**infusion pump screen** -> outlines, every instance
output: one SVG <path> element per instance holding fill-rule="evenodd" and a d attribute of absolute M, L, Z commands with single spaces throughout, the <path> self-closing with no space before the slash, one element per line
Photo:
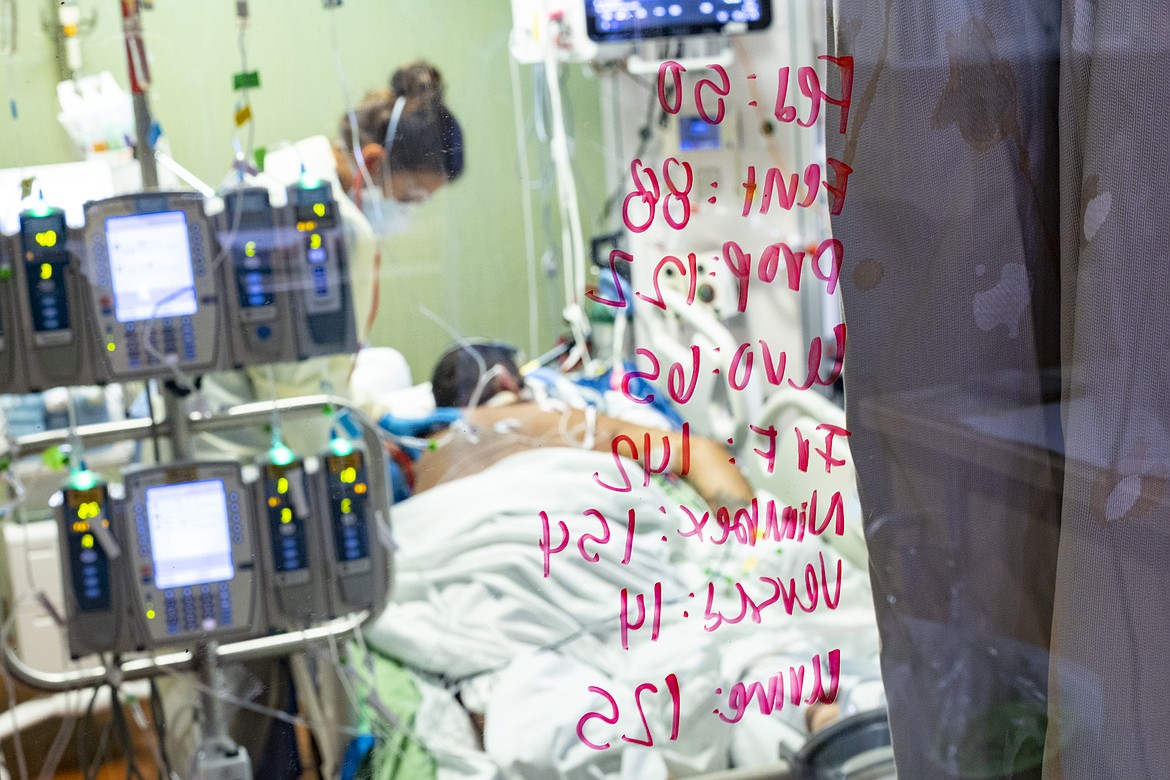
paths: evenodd
<path fill-rule="evenodd" d="M 161 590 L 231 580 L 235 573 L 232 559 L 226 491 L 222 480 L 203 481 L 153 487 L 146 490 L 146 502 L 156 587 Z"/>
<path fill-rule="evenodd" d="M 105 226 L 116 319 L 124 323 L 159 318 L 195 315 L 197 305 L 186 215 L 181 210 L 107 218 Z"/>

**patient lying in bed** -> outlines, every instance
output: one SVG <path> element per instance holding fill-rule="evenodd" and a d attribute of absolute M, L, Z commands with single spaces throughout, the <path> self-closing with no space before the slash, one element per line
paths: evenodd
<path fill-rule="evenodd" d="M 754 495 L 720 443 L 689 437 L 689 462 L 682 459 L 683 433 L 574 409 L 550 410 L 521 398 L 522 384 L 513 364 L 481 353 L 470 389 L 448 395 L 441 371 L 434 382 L 437 404 L 467 407 L 475 392 L 488 403 L 466 411 L 467 426 L 436 436 L 443 443 L 425 451 L 417 462 L 416 496 L 394 508 L 396 585 L 393 602 L 366 633 L 370 644 L 405 667 L 419 692 L 407 720 L 445 776 L 484 778 L 615 777 L 666 778 L 773 761 L 804 742 L 810 722 L 833 713 L 790 704 L 763 715 L 754 700 L 734 726 L 714 712 L 732 713 L 733 685 L 803 668 L 808 678 L 830 649 L 841 649 L 841 691 L 854 690 L 878 676 L 876 639 L 868 577 L 856 567 L 833 568 L 838 559 L 822 539 L 717 544 L 686 535 L 693 513 L 747 505 Z M 764 580 L 803 582 L 808 561 L 828 560 L 828 586 L 840 588 L 835 608 L 785 614 L 779 605 L 760 612 L 759 620 L 716 622 L 711 613 L 731 612 L 738 585 L 753 593 Z M 649 435 L 652 463 L 666 466 L 644 486 L 641 468 L 613 455 L 613 440 L 626 435 L 641 448 Z M 482 716 L 482 747 L 463 710 Z M 672 711 L 666 675 L 679 681 L 678 707 Z M 623 468 L 634 487 L 628 493 L 604 488 L 623 483 Z M 653 734 L 654 748 L 633 743 Z M 600 690 L 613 696 L 615 718 Z M 637 596 L 641 596 L 644 620 L 638 621 Z"/>
<path fill-rule="evenodd" d="M 640 448 L 649 440 L 650 454 L 640 453 L 647 463 L 667 466 L 663 470 L 688 481 L 710 506 L 738 507 L 750 502 L 754 493 L 737 468 L 729 462 L 730 455 L 719 443 L 673 430 L 653 427 L 579 409 L 566 408 L 554 412 L 523 396 L 524 381 L 508 347 L 496 344 L 456 345 L 441 357 L 434 370 L 432 389 L 437 408 L 467 408 L 465 419 L 470 428 L 470 435 L 449 436 L 443 446 L 424 452 L 417 465 L 416 492 L 447 481 L 474 474 L 511 455 L 532 449 L 561 446 L 578 446 L 628 457 L 632 451 L 629 442 Z"/>

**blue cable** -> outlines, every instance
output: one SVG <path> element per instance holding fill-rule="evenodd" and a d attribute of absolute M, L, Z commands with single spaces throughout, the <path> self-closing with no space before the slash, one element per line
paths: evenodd
<path fill-rule="evenodd" d="M 359 771 L 363 763 L 376 745 L 373 735 L 363 734 L 354 738 L 348 745 L 344 756 L 340 774 L 340 780 L 356 780 Z"/>

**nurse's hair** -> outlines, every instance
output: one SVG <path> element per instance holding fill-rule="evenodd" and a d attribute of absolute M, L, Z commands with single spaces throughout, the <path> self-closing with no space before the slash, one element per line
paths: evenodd
<path fill-rule="evenodd" d="M 359 146 L 374 143 L 388 145 L 390 170 L 439 172 L 452 181 L 460 176 L 464 167 L 463 137 L 460 126 L 443 101 L 444 85 L 440 74 L 434 66 L 423 60 L 402 66 L 390 78 L 390 88 L 367 93 L 355 110 Z M 340 122 L 340 139 L 344 147 L 352 150 L 354 142 L 350 117 L 347 113 Z M 403 98 L 403 107 L 393 139 L 387 139 L 387 133 L 398 99 Z"/>

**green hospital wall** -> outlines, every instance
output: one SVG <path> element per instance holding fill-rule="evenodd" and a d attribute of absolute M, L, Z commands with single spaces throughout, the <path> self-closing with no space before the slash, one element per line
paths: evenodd
<path fill-rule="evenodd" d="M 251 94 L 256 146 L 267 146 L 316 134 L 334 135 L 346 102 L 338 78 L 338 59 L 355 103 L 368 90 L 384 87 L 395 65 L 424 57 L 438 66 L 447 84 L 447 101 L 465 129 L 467 168 L 463 177 L 415 211 L 410 234 L 391 238 L 385 246 L 380 313 L 370 341 L 400 349 L 411 364 L 417 381 L 427 378 L 435 356 L 452 338 L 419 310 L 423 305 L 462 335 L 501 338 L 529 348 L 528 276 L 508 40 L 512 17 L 508 0 L 346 0 L 340 9 L 326 11 L 319 0 L 251 0 L 247 42 L 248 68 L 259 71 L 262 86 Z M 234 112 L 238 95 L 231 90 L 232 75 L 241 69 L 233 0 L 156 0 L 154 9 L 142 12 L 152 71 L 151 105 L 177 160 L 213 187 L 226 180 L 233 157 Z M 0 57 L 0 73 L 4 102 L 16 100 L 19 118 L 0 117 L 0 168 L 72 161 L 80 158 L 57 121 L 55 48 L 41 24 L 53 3 L 21 3 L 16 54 Z M 590 225 L 603 197 L 598 84 L 576 66 L 564 68 L 566 96 L 573 110 L 584 225 Z M 83 36 L 83 74 L 109 70 L 126 89 L 119 0 L 80 0 L 84 14 L 97 13 L 95 26 Z M 560 331 L 561 280 L 539 273 L 539 349 L 547 349 Z M 528 153 L 534 179 L 547 164 L 547 151 L 534 136 L 531 66 L 519 66 Z M 559 251 L 559 224 L 543 227 L 544 203 L 555 192 L 550 178 L 534 191 L 536 253 L 541 255 L 551 234 Z"/>

